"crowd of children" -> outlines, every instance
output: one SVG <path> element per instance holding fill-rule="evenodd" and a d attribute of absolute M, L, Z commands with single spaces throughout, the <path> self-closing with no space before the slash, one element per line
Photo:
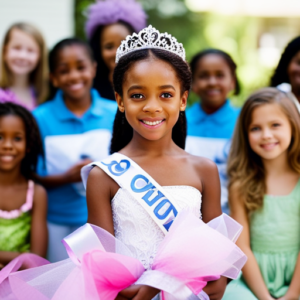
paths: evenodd
<path fill-rule="evenodd" d="M 226 212 L 244 227 L 237 244 L 247 256 L 248 260 L 239 278 L 228 283 L 224 277 L 208 283 L 204 290 L 211 299 L 270 299 L 297 300 L 300 296 L 300 93 L 300 37 L 295 38 L 287 46 L 271 79 L 270 87 L 253 92 L 240 108 L 232 107 L 229 96 L 239 94 L 240 90 L 234 59 L 220 49 L 206 49 L 196 54 L 188 65 L 179 55 L 168 50 L 150 48 L 130 52 L 115 63 L 117 49 L 126 36 L 146 27 L 146 16 L 139 4 L 131 0 L 124 7 L 113 0 L 105 0 L 91 6 L 86 27 L 89 44 L 77 38 L 67 38 L 57 43 L 47 56 L 45 42 L 39 31 L 30 24 L 18 23 L 11 26 L 4 38 L 2 53 L 0 87 L 0 270 L 23 252 L 31 252 L 55 262 L 65 259 L 68 255 L 61 240 L 87 222 L 99 226 L 114 235 L 135 253 L 146 269 L 150 268 L 157 249 L 164 236 L 157 225 L 135 201 L 127 190 L 121 187 L 100 168 L 93 168 L 86 179 L 87 191 L 81 181 L 81 169 L 94 161 L 100 161 L 109 155 L 117 152 L 133 160 L 171 195 L 180 210 L 189 209 L 206 223 Z M 135 285 L 121 291 L 116 299 L 160 299 L 159 289 L 144 285 Z M 190 89 L 199 97 L 199 101 L 188 107 L 188 97 Z"/>

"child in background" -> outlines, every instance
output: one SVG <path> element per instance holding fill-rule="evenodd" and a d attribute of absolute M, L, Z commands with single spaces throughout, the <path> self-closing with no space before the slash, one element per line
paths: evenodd
<path fill-rule="evenodd" d="M 47 202 L 46 193 L 43 187 L 34 183 L 32 179 L 32 175 L 37 165 L 38 155 L 42 153 L 42 145 L 37 125 L 32 115 L 23 107 L 10 103 L 0 103 L 0 208 L 0 268 L 7 264 L 23 252 L 31 252 L 39 255 L 45 257 L 47 246 L 47 229 L 46 218 Z"/>
<path fill-rule="evenodd" d="M 236 73 L 236 65 L 230 56 L 226 53 L 220 50 L 214 49 L 209 49 L 201 52 L 194 56 L 190 64 L 192 75 L 192 91 L 199 96 L 200 103 L 196 103 L 187 110 L 187 132 L 186 151 L 194 155 L 203 156 L 213 160 L 218 166 L 221 183 L 221 203 L 223 212 L 228 212 L 226 164 L 228 154 L 230 146 L 230 142 L 239 113 L 239 109 L 232 107 L 228 98 L 229 93 L 234 91 L 235 96 L 239 94 L 240 88 Z"/>
<path fill-rule="evenodd" d="M 121 41 L 134 32 L 138 32 L 146 26 L 146 15 L 140 3 L 134 0 L 121 1 L 117 0 L 107 0 L 103 1 L 98 1 L 94 4 L 90 5 L 87 11 L 88 13 L 87 20 L 85 28 L 87 37 L 94 54 L 95 59 L 97 63 L 97 70 L 93 86 L 99 93 L 103 97 L 115 101 L 115 96 L 113 88 L 113 73 L 115 66 L 116 51 L 120 45 Z"/>
<path fill-rule="evenodd" d="M 284 93 L 274 88 L 266 88 L 256 92 L 250 96 L 243 106 L 236 128 L 228 161 L 229 191 L 229 202 L 232 217 L 242 224 L 244 229 L 237 243 L 248 257 L 248 261 L 243 269 L 241 278 L 231 282 L 228 286 L 223 300 L 231 300 L 240 299 L 247 300 L 264 299 L 268 300 L 277 299 L 288 300 L 299 299 L 300 291 L 300 193 L 300 117 L 293 100 L 293 95 Z"/>
<path fill-rule="evenodd" d="M 117 106 L 115 102 L 109 101 L 100 97 L 96 90 L 91 89 L 96 70 L 96 64 L 93 58 L 92 51 L 86 43 L 76 38 L 61 40 L 52 50 L 49 55 L 50 78 L 53 84 L 58 90 L 54 98 L 38 107 L 33 113 L 38 123 L 41 133 L 45 151 L 45 159 L 38 168 L 38 179 L 47 189 L 49 202 L 48 209 L 48 218 L 49 240 L 48 258 L 52 263 L 66 258 L 67 254 L 61 241 L 65 237 L 87 221 L 87 211 L 85 194 L 80 175 L 81 168 L 92 160 L 101 159 L 107 156 L 113 121 Z"/>
<path fill-rule="evenodd" d="M 271 87 L 277 87 L 281 90 L 287 92 L 291 92 L 295 95 L 299 103 L 300 101 L 300 43 L 300 37 L 297 37 L 291 41 L 286 47 L 282 55 L 271 79 Z"/>
<path fill-rule="evenodd" d="M 25 23 L 18 23 L 11 26 L 5 36 L 2 48 L 2 56 L 0 78 L 0 94 L 1 102 L 9 101 L 21 105 L 30 110 L 32 110 L 40 103 L 44 101 L 47 94 L 48 74 L 46 53 L 47 49 L 43 38 L 40 32 L 32 25 Z"/>

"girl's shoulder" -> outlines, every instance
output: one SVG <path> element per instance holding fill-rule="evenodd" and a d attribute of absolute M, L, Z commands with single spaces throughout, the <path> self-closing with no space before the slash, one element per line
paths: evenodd
<path fill-rule="evenodd" d="M 217 165 L 211 160 L 207 158 L 199 156 L 195 156 L 190 154 L 187 155 L 186 163 L 191 167 L 194 172 L 194 175 L 198 177 L 200 180 L 202 188 L 206 185 L 210 185 L 211 183 L 218 184 L 219 184 L 219 174 Z"/>
<path fill-rule="evenodd" d="M 16 96 L 11 90 L 6 88 L 4 89 L 5 88 L 0 88 L 0 96 L 1 100 L 0 102 L 14 102 L 12 103 L 18 102 L 18 100 Z"/>
<path fill-rule="evenodd" d="M 88 173 L 85 180 L 84 178 L 83 180 L 87 190 L 89 189 L 90 190 L 95 188 L 98 190 L 102 189 L 102 192 L 106 193 L 106 192 L 110 194 L 110 195 L 114 195 L 117 191 L 119 188 L 118 184 L 104 171 L 98 166 L 97 167 L 97 163 L 94 163 L 92 168 Z"/>
<path fill-rule="evenodd" d="M 33 207 L 46 207 L 47 205 L 47 193 L 44 187 L 41 185 L 37 183 L 34 183 L 32 191 L 32 195 Z"/>
<path fill-rule="evenodd" d="M 34 191 L 34 196 L 38 197 L 41 196 L 47 195 L 46 189 L 41 185 L 35 182 L 34 182 L 33 186 L 35 187 L 33 187 Z"/>
<path fill-rule="evenodd" d="M 205 157 L 198 156 L 187 153 L 187 158 L 190 164 L 191 164 L 196 168 L 202 171 L 207 171 L 211 170 L 215 171 L 217 169 L 217 165 L 211 160 Z"/>

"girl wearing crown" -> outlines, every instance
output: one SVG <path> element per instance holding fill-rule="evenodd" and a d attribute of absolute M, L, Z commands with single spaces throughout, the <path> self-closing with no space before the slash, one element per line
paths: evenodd
<path fill-rule="evenodd" d="M 118 49 L 113 80 L 118 109 L 115 119 L 110 151 L 112 155 L 101 162 L 95 162 L 83 168 L 82 175 L 87 192 L 88 223 L 63 240 L 70 258 L 62 262 L 10 275 L 9 280 L 12 295 L 18 295 L 19 289 L 13 287 L 14 282 L 22 285 L 22 296 L 33 291 L 51 299 L 149 300 L 153 299 L 178 300 L 221 299 L 226 286 L 227 277 L 236 278 L 246 260 L 245 256 L 234 243 L 241 229 L 239 225 L 226 215 L 221 216 L 219 176 L 216 165 L 207 159 L 191 155 L 184 151 L 186 132 L 185 110 L 191 82 L 191 74 L 185 59 L 185 49 L 175 38 L 166 33 L 162 34 L 150 25 L 137 35 L 129 36 Z M 40 284 L 47 279 L 47 285 Z"/>

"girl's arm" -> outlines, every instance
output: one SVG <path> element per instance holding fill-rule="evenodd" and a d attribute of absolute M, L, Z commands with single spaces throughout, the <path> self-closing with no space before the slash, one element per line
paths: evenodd
<path fill-rule="evenodd" d="M 2 251 L 1 251 L 0 252 L 0 270 L 7 264 L 22 253 L 19 252 Z"/>
<path fill-rule="evenodd" d="M 47 246 L 48 242 L 47 219 L 47 195 L 45 189 L 41 186 L 35 183 L 35 188 L 34 195 L 32 213 L 31 229 L 30 244 L 30 252 L 38 255 L 46 258 Z"/>
<path fill-rule="evenodd" d="M 217 166 L 212 161 L 205 159 L 201 158 L 201 164 L 199 164 L 199 175 L 201 179 L 202 185 L 202 220 L 206 223 L 222 214 L 220 199 L 221 195 L 220 181 Z M 227 278 L 221 277 L 219 280 L 208 282 L 207 286 L 203 290 L 207 293 L 211 300 L 218 300 L 222 299 L 224 293 L 226 288 L 227 282 Z"/>
<path fill-rule="evenodd" d="M 46 256 L 48 236 L 47 229 L 46 217 L 47 207 L 47 196 L 45 191 L 43 187 L 38 185 L 35 185 L 32 213 L 31 229 L 30 240 L 30 252 L 38 255 L 44 257 Z M 7 264 L 22 253 L 20 252 L 0 251 L 0 266 L 4 267 L 3 266 Z M 22 268 L 26 268 L 25 264 Z"/>
<path fill-rule="evenodd" d="M 98 167 L 94 167 L 91 171 L 88 177 L 87 184 L 87 195 L 88 217 L 88 223 L 96 225 L 104 229 L 114 235 L 113 217 L 112 216 L 111 200 L 116 193 L 119 187 L 114 181 L 110 178 Z M 150 300 L 158 294 L 160 290 L 147 286 L 137 286 L 132 286 L 120 292 L 116 299 L 117 300 L 124 300 L 128 299 L 137 300 Z"/>
<path fill-rule="evenodd" d="M 248 259 L 242 271 L 244 279 L 251 290 L 256 296 L 259 300 L 273 300 L 274 298 L 270 296 L 269 292 L 265 284 L 255 257 L 251 249 L 250 244 L 250 235 L 248 214 L 245 206 L 238 192 L 238 181 L 229 189 L 229 201 L 230 205 L 231 215 L 235 220 L 243 226 L 243 230 L 238 240 L 237 239 L 237 244 L 246 255 Z"/>
<path fill-rule="evenodd" d="M 88 211 L 88 222 L 104 229 L 113 235 L 114 235 L 113 217 L 112 216 L 111 200 L 113 196 L 112 187 L 112 181 L 99 167 L 94 167 L 91 171 L 88 177 L 86 190 L 86 194 Z"/>
<path fill-rule="evenodd" d="M 45 187 L 47 188 L 51 188 L 58 187 L 63 185 L 77 182 L 81 182 L 81 169 L 86 165 L 92 162 L 90 159 L 85 159 L 76 164 L 64 173 L 55 175 L 40 176 L 36 174 L 35 179 L 39 182 Z"/>
<path fill-rule="evenodd" d="M 279 299 L 288 300 L 298 300 L 300 296 L 300 284 L 299 286 L 300 278 L 300 252 L 299 252 L 297 261 L 292 279 L 291 283 L 287 292 L 285 296 Z"/>

